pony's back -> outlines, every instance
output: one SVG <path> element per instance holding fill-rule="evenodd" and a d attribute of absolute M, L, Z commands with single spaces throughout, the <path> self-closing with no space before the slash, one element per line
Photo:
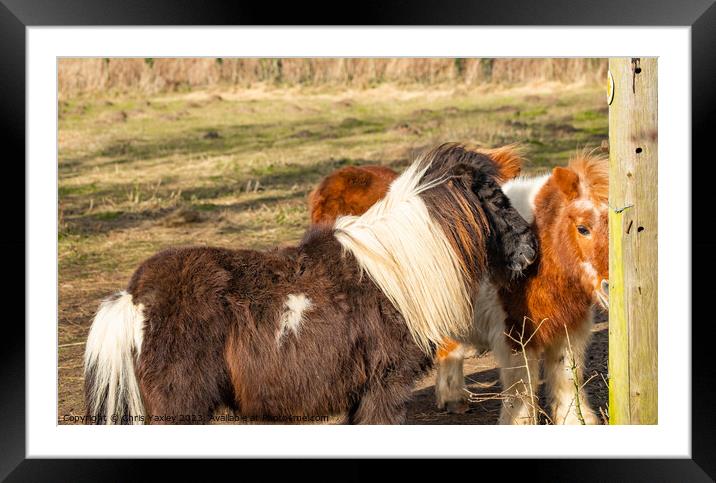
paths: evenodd
<path fill-rule="evenodd" d="M 309 196 L 311 223 L 315 224 L 324 223 L 332 223 L 340 215 L 361 215 L 387 193 L 389 185 L 399 175 L 394 170 L 381 166 L 347 166 L 332 173 L 323 180 L 317 188 L 313 190 Z"/>

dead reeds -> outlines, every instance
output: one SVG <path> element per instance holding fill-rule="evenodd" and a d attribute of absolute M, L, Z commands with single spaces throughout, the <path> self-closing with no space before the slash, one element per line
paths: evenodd
<path fill-rule="evenodd" d="M 601 83 L 606 76 L 607 59 L 593 58 L 526 58 L 518 59 L 454 58 L 203 58 L 63 58 L 58 61 L 58 86 L 60 97 L 65 98 L 87 93 L 119 93 L 138 92 L 146 94 L 223 86 L 250 86 L 259 83 L 281 86 L 305 85 L 310 86 L 332 85 L 359 88 L 371 87 L 381 83 L 414 84 L 431 85 L 450 82 L 470 86 L 485 84 L 507 85 L 545 81 L 567 83 Z"/>

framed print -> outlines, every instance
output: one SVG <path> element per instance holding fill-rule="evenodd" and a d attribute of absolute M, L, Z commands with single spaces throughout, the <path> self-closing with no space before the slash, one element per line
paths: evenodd
<path fill-rule="evenodd" d="M 691 176 L 711 125 L 714 8 L 710 2 L 612 5 L 513 2 L 499 7 L 456 3 L 437 10 L 421 5 L 360 10 L 350 21 L 253 5 L 225 9 L 165 4 L 119 7 L 77 0 L 60 9 L 36 3 L 3 2 L 3 131 L 25 165 L 17 177 L 27 211 L 8 210 L 13 225 L 4 242 L 8 251 L 25 251 L 24 326 L 9 324 L 3 352 L 5 426 L 2 477 L 86 479 L 96 472 L 130 475 L 117 460 L 103 468 L 101 458 L 540 458 L 555 478 L 710 480 L 714 472 L 708 327 L 691 316 L 711 285 L 692 276 L 691 261 L 710 269 L 710 233 L 692 212 L 708 205 L 707 175 Z M 365 461 L 350 463 L 352 478 L 378 472 Z M 514 466 L 534 478 L 529 460 Z"/>

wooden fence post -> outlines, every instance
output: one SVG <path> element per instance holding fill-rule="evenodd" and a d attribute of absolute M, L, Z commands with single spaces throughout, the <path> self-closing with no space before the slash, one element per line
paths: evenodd
<path fill-rule="evenodd" d="M 609 416 L 611 424 L 656 424 L 658 416 L 657 391 L 657 157 L 658 138 L 657 125 L 657 58 L 610 58 L 609 141 L 610 155 L 609 232 L 610 268 L 609 353 Z"/>

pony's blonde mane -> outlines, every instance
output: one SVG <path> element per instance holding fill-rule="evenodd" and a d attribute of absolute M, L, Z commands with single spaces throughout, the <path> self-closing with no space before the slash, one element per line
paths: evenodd
<path fill-rule="evenodd" d="M 420 157 L 392 183 L 386 196 L 361 216 L 340 216 L 334 224 L 335 236 L 342 246 L 355 257 L 362 270 L 366 272 L 403 316 L 416 343 L 427 353 L 431 352 L 431 343 L 437 344 L 446 336 L 458 336 L 467 332 L 472 320 L 472 281 L 464 259 L 438 221 L 433 218 L 429 208 L 421 194 L 453 182 L 447 173 L 439 177 L 423 176 L 441 151 L 435 150 Z M 445 196 L 433 191 L 435 196 L 443 196 L 447 203 L 455 203 L 456 189 L 445 189 Z M 454 218 L 464 218 L 461 212 L 468 203 L 464 200 L 457 200 Z"/>
<path fill-rule="evenodd" d="M 580 195 L 591 199 L 597 204 L 607 203 L 609 192 L 609 173 L 608 158 L 602 155 L 584 151 L 571 158 L 568 164 L 568 168 L 575 172 L 578 176 L 580 181 Z"/>

